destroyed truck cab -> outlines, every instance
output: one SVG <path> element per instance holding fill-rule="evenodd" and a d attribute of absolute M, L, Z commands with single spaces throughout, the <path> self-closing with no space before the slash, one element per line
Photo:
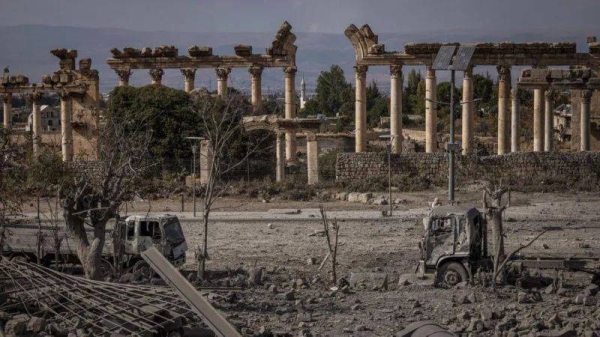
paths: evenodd
<path fill-rule="evenodd" d="M 453 286 L 464 281 L 469 281 L 476 270 L 481 267 L 489 267 L 491 260 L 488 255 L 487 248 L 487 225 L 484 215 L 475 208 L 450 205 L 445 205 L 433 209 L 428 216 L 423 219 L 425 234 L 423 240 L 418 244 L 421 251 L 421 259 L 419 263 L 419 274 L 424 279 L 426 274 L 434 275 L 436 284 L 443 284 L 447 286 Z"/>
<path fill-rule="evenodd" d="M 121 256 L 123 260 L 120 262 L 125 266 L 133 266 L 134 270 L 148 267 L 144 260 L 141 257 L 141 253 L 151 247 L 155 247 L 175 266 L 179 266 L 185 264 L 185 257 L 188 246 L 179 221 L 177 217 L 172 215 L 162 215 L 160 216 L 129 216 L 123 221 L 118 222 L 113 233 L 113 239 L 115 256 Z"/>

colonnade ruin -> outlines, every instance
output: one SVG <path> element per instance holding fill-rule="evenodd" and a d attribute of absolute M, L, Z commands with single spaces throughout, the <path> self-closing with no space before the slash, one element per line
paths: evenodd
<path fill-rule="evenodd" d="M 43 143 L 40 108 L 40 101 L 43 94 L 56 93 L 60 98 L 60 107 L 61 143 L 62 157 L 64 161 L 72 161 L 75 153 L 83 159 L 95 159 L 99 119 L 99 104 L 100 100 L 98 71 L 91 68 L 93 62 L 88 58 L 79 59 L 79 69 L 76 69 L 77 50 L 55 49 L 50 52 L 59 59 L 59 69 L 52 74 L 43 76 L 40 83 L 30 83 L 28 77 L 21 75 L 6 75 L 2 77 L 2 86 L 0 86 L 0 93 L 3 99 L 3 109 L 4 113 L 3 124 L 6 128 L 12 128 L 12 97 L 16 94 L 26 94 L 32 99 L 32 125 L 31 125 L 34 154 L 38 154 Z M 75 130 L 75 138 L 73 134 Z"/>
<path fill-rule="evenodd" d="M 594 37 L 588 40 L 589 53 L 577 53 L 575 43 L 564 42 L 554 43 L 477 43 L 470 66 L 465 72 L 463 81 L 462 114 L 462 153 L 466 155 L 474 152 L 474 120 L 475 106 L 472 80 L 473 66 L 496 66 L 498 74 L 498 125 L 497 154 L 501 155 L 510 152 L 520 151 L 519 124 L 521 118 L 516 93 L 516 85 L 511 89 L 511 67 L 516 66 L 527 66 L 536 69 L 546 69 L 550 67 L 560 67 L 585 68 L 590 70 L 592 76 L 596 77 L 600 64 L 600 49 Z M 397 153 L 402 151 L 402 66 L 426 66 L 425 118 L 426 140 L 425 150 L 429 153 L 437 150 L 436 72 L 431 66 L 441 46 L 454 45 L 458 47 L 459 43 L 412 43 L 406 44 L 403 51 L 386 51 L 384 45 L 379 43 L 378 37 L 367 24 L 358 29 L 355 25 L 351 25 L 344 31 L 354 48 L 356 60 L 355 68 L 356 96 L 355 102 L 356 152 L 366 152 L 366 74 L 370 66 L 388 66 L 390 70 L 390 132 L 392 139 L 392 152 Z M 534 91 L 534 121 L 533 152 L 552 151 L 552 142 L 553 128 L 552 123 L 547 121 L 552 119 L 552 95 L 547 93 L 548 84 L 544 83 L 526 85 Z M 590 91 L 581 97 L 587 102 L 582 105 L 582 115 L 584 108 L 589 109 Z M 582 128 L 582 138 L 589 139 L 589 125 Z M 582 142 L 581 151 L 588 151 L 590 147 Z M 581 122 L 589 124 L 589 120 L 582 119 Z"/>
<path fill-rule="evenodd" d="M 590 151 L 590 100 L 594 91 L 600 88 L 600 44 L 593 38 L 588 38 L 588 52 L 576 52 L 576 43 L 477 43 L 470 65 L 464 73 L 462 88 L 462 155 L 472 155 L 475 149 L 475 99 L 473 91 L 473 68 L 479 66 L 495 66 L 498 73 L 498 122 L 497 155 L 520 151 L 520 110 L 516 92 L 519 87 L 533 90 L 533 152 L 554 151 L 553 92 L 556 88 L 572 90 L 572 97 L 580 97 L 581 102 L 578 114 L 577 150 Z M 119 76 L 119 86 L 128 86 L 132 71 L 139 69 L 147 70 L 152 84 L 161 86 L 164 69 L 179 69 L 183 77 L 184 89 L 188 93 L 194 90 L 197 69 L 214 68 L 217 79 L 217 96 L 227 98 L 229 74 L 233 68 L 247 68 L 251 79 L 251 102 L 256 115 L 263 110 L 261 79 L 264 68 L 282 68 L 284 73 L 285 107 L 284 116 L 263 116 L 248 120 L 247 130 L 264 129 L 275 132 L 277 141 L 276 181 L 283 181 L 285 174 L 285 165 L 298 165 L 296 132 L 307 134 L 307 150 L 308 184 L 318 183 L 317 133 L 320 120 L 296 119 L 296 36 L 291 32 L 292 26 L 285 21 L 264 54 L 255 54 L 250 45 L 235 45 L 235 55 L 214 55 L 211 47 L 194 45 L 188 48 L 187 55 L 179 55 L 179 50 L 173 46 L 162 46 L 154 48 L 113 48 L 107 64 Z M 20 75 L 4 75 L 0 89 L 4 104 L 4 126 L 11 128 L 11 99 L 14 94 L 29 94 L 33 102 L 33 151 L 38 154 L 42 139 L 40 116 L 40 98 L 42 94 L 55 93 L 60 96 L 62 159 L 69 162 L 77 158 L 94 159 L 99 122 L 99 73 L 91 67 L 91 59 L 81 59 L 76 70 L 77 50 L 55 49 L 50 52 L 60 59 L 60 69 L 42 78 L 40 83 L 30 83 L 27 77 Z M 459 43 L 408 43 L 402 51 L 387 51 L 367 24 L 359 28 L 351 24 L 344 32 L 354 48 L 355 56 L 355 152 L 367 152 L 366 78 L 369 67 L 384 66 L 390 69 L 390 132 L 392 153 L 401 153 L 403 144 L 402 106 L 403 66 L 422 66 L 426 67 L 425 88 L 425 153 L 437 152 L 436 70 L 431 67 L 441 46 L 455 45 Z M 531 67 L 523 72 L 518 82 L 511 85 L 512 67 Z M 550 67 L 570 67 L 570 69 L 551 69 Z"/>

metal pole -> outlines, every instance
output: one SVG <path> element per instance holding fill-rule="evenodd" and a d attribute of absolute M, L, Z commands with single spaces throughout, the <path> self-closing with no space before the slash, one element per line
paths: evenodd
<path fill-rule="evenodd" d="M 448 195 L 450 204 L 454 204 L 455 195 L 454 194 L 454 185 L 455 181 L 454 168 L 454 142 L 455 136 L 454 131 L 454 101 L 455 79 L 455 71 L 451 69 L 451 81 L 450 104 L 450 142 L 448 147 L 449 155 L 449 170 Z"/>
<path fill-rule="evenodd" d="M 387 148 L 388 156 L 388 179 L 389 199 L 389 216 L 392 216 L 393 206 L 392 196 L 391 175 L 391 145 L 393 141 L 393 137 L 394 136 L 390 137 L 390 143 Z"/>
<path fill-rule="evenodd" d="M 192 186 L 193 192 L 192 190 L 193 202 L 193 217 L 196 217 L 196 179 L 195 175 L 196 171 L 196 160 L 195 162 L 196 157 L 197 147 L 196 145 L 192 145 L 193 159 L 192 180 Z"/>

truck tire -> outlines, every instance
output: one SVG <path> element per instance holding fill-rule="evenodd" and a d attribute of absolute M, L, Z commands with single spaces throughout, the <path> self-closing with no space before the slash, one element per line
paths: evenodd
<path fill-rule="evenodd" d="M 468 281 L 468 275 L 466 270 L 463 265 L 457 262 L 449 262 L 442 265 L 438 272 L 437 279 L 437 283 L 440 285 L 444 285 L 449 287 L 453 287 L 457 284 L 463 282 Z"/>
<path fill-rule="evenodd" d="M 135 263 L 132 269 L 132 271 L 136 280 L 149 280 L 154 276 L 154 272 L 151 268 L 144 260 L 140 260 Z"/>

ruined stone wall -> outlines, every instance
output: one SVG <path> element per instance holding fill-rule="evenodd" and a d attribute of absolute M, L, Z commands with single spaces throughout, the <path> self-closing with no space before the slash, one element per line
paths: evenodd
<path fill-rule="evenodd" d="M 494 181 L 500 178 L 506 184 L 522 186 L 550 183 L 579 184 L 597 184 L 600 176 L 600 153 L 590 152 L 544 153 L 513 153 L 501 156 L 488 156 L 484 157 L 468 156 L 457 156 L 456 167 L 458 181 L 490 180 Z M 392 155 L 391 166 L 393 177 L 408 177 L 412 179 L 426 181 L 435 185 L 443 185 L 447 183 L 448 165 L 447 156 L 443 153 L 406 153 Z M 336 180 L 343 182 L 349 182 L 369 176 L 387 176 L 388 169 L 387 154 L 383 153 L 345 153 L 339 154 L 336 168 Z"/>

